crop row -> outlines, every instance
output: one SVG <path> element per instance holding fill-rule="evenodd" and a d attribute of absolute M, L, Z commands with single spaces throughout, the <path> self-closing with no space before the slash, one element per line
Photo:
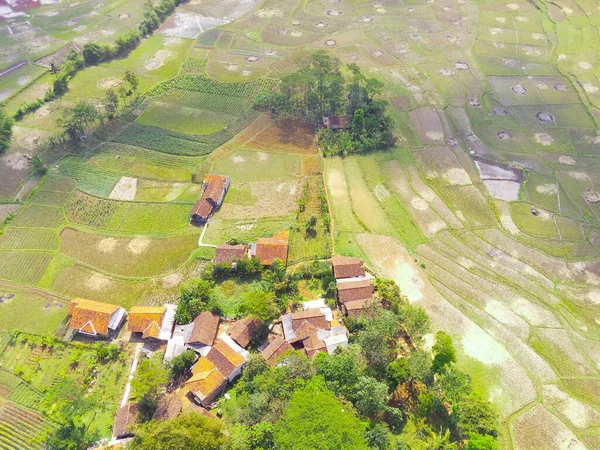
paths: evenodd
<path fill-rule="evenodd" d="M 53 428 L 51 424 L 47 421 L 37 412 L 20 407 L 11 402 L 9 402 L 0 407 L 0 448 L 13 449 L 28 449 L 35 450 L 44 448 L 44 444 L 39 438 L 44 431 Z"/>
<path fill-rule="evenodd" d="M 111 192 L 114 186 L 120 178 L 119 174 L 109 172 L 97 167 L 90 165 L 79 159 L 70 157 L 63 160 L 60 165 L 59 169 L 62 174 L 77 179 L 77 189 L 96 195 L 104 196 L 108 196 Z"/>
<path fill-rule="evenodd" d="M 62 208 L 49 206 L 30 204 L 23 209 L 23 210 L 12 223 L 13 226 L 20 227 L 51 228 L 55 228 L 59 226 L 63 223 L 64 219 Z"/>
<path fill-rule="evenodd" d="M 11 394 L 9 398 L 11 401 L 29 408 L 35 408 L 39 405 L 40 399 L 40 394 L 26 383 L 22 382 Z"/>
<path fill-rule="evenodd" d="M 176 88 L 193 91 L 229 96 L 254 98 L 261 93 L 272 91 L 274 87 L 278 84 L 278 80 L 267 78 L 263 78 L 255 81 L 244 83 L 227 83 L 218 81 L 202 75 L 182 75 L 162 84 L 158 90 L 167 90 L 171 88 Z"/>
<path fill-rule="evenodd" d="M 206 93 L 181 89 L 177 88 L 173 88 L 168 90 L 162 91 L 155 96 L 156 99 L 166 103 L 170 103 L 191 108 L 207 110 L 234 116 L 238 116 L 252 107 L 252 100 L 250 99 Z"/>
<path fill-rule="evenodd" d="M 53 176 L 51 177 L 47 177 L 44 183 L 40 189 L 44 191 L 63 192 L 70 192 L 74 189 L 76 185 L 76 181 L 71 178 L 59 176 Z"/>
<path fill-rule="evenodd" d="M 145 148 L 173 155 L 188 156 L 201 156 L 209 153 L 226 142 L 250 124 L 259 115 L 255 111 L 249 110 L 226 128 L 210 135 L 196 136 L 169 130 L 148 126 L 140 125 L 136 123 L 131 124 L 121 133 L 115 138 L 118 142 Z"/>
<path fill-rule="evenodd" d="M 58 248 L 58 236 L 54 230 L 44 229 L 21 228 L 9 227 L 0 239 L 0 249 L 5 249 L 54 250 Z"/>
<path fill-rule="evenodd" d="M 44 274 L 52 258 L 52 253 L 46 252 L 32 252 L 10 251 L 1 250 L 0 253 L 0 278 L 11 281 L 29 284 L 36 285 Z"/>
<path fill-rule="evenodd" d="M 310 52 L 303 50 L 294 53 L 283 58 L 276 62 L 270 66 L 270 70 L 274 72 L 286 73 L 291 71 L 310 56 Z"/>
<path fill-rule="evenodd" d="M 221 34 L 221 30 L 217 28 L 213 28 L 203 33 L 198 37 L 197 42 L 198 44 L 208 46 L 213 46 Z"/>
<path fill-rule="evenodd" d="M 81 192 L 76 192 L 67 206 L 66 215 L 73 222 L 92 227 L 113 231 L 120 231 L 136 233 L 163 233 L 177 230 L 187 226 L 191 205 L 175 203 L 154 203 L 126 202 L 104 199 L 91 196 Z"/>

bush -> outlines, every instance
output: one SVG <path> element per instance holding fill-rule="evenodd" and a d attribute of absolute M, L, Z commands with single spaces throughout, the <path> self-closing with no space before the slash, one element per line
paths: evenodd
<path fill-rule="evenodd" d="M 188 350 L 183 353 L 173 358 L 171 364 L 171 378 L 175 378 L 180 376 L 184 374 L 192 367 L 196 360 L 197 356 L 195 351 L 191 350 Z"/>

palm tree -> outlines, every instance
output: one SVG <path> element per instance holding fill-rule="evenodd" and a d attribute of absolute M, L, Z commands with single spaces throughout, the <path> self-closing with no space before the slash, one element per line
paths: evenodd
<path fill-rule="evenodd" d="M 50 60 L 49 71 L 49 72 L 56 76 L 57 76 L 60 71 L 60 67 L 59 66 L 53 59 L 51 62 Z"/>

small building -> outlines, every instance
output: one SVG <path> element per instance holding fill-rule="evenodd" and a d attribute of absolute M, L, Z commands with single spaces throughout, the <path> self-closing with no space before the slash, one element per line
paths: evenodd
<path fill-rule="evenodd" d="M 167 394 L 162 396 L 161 396 L 158 402 L 157 407 L 153 416 L 153 419 L 158 421 L 170 419 L 176 417 L 181 413 L 183 406 L 183 401 L 173 394 Z"/>
<path fill-rule="evenodd" d="M 188 346 L 202 354 L 205 348 L 212 346 L 217 336 L 220 322 L 220 317 L 211 313 L 211 312 L 206 311 L 201 313 L 194 319 L 192 332 L 187 342 Z"/>
<path fill-rule="evenodd" d="M 162 333 L 163 322 L 164 322 L 167 315 L 167 306 L 135 306 L 131 308 L 128 317 L 128 331 L 134 333 L 141 334 L 141 339 L 150 338 L 168 340 L 171 334 L 169 329 L 167 333 Z"/>
<path fill-rule="evenodd" d="M 247 249 L 245 245 L 239 244 L 235 245 L 227 244 L 221 244 L 216 247 L 215 261 L 214 259 L 215 264 L 220 264 L 229 263 L 233 264 L 247 256 Z"/>
<path fill-rule="evenodd" d="M 108 337 L 110 332 L 116 332 L 123 322 L 126 316 L 125 309 L 117 305 L 89 300 L 78 298 L 71 301 L 68 312 L 71 317 L 70 328 L 76 330 L 80 333 L 94 337 Z"/>
<path fill-rule="evenodd" d="M 350 301 L 363 300 L 372 298 L 374 294 L 374 287 L 370 279 L 361 279 L 357 280 L 349 279 L 347 280 L 337 280 L 338 299 L 341 304 L 343 304 Z"/>
<path fill-rule="evenodd" d="M 204 189 L 201 197 L 195 204 L 192 210 L 190 218 L 192 223 L 197 224 L 205 224 L 215 211 L 219 209 L 230 186 L 230 178 L 227 176 L 211 175 L 207 175 L 203 183 Z"/>
<path fill-rule="evenodd" d="M 349 316 L 354 316 L 361 313 L 367 306 L 367 305 L 371 303 L 371 299 L 364 299 L 360 300 L 348 301 L 341 304 L 342 314 Z"/>
<path fill-rule="evenodd" d="M 251 251 L 251 256 L 257 257 L 262 265 L 271 265 L 275 259 L 279 259 L 283 261 L 284 264 L 287 264 L 289 232 L 285 231 L 270 238 L 259 238 Z"/>
<path fill-rule="evenodd" d="M 113 435 L 115 439 L 123 439 L 131 437 L 134 435 L 133 431 L 138 422 L 138 412 L 137 403 L 129 402 L 117 410 L 113 430 Z"/>
<path fill-rule="evenodd" d="M 243 348 L 249 347 L 248 346 L 260 327 L 261 323 L 260 319 L 249 317 L 245 318 L 235 322 L 229 332 L 229 336 Z"/>
<path fill-rule="evenodd" d="M 333 269 L 335 279 L 341 279 L 359 277 L 365 277 L 365 272 L 363 260 L 355 257 L 341 256 L 337 256 L 331 257 L 331 262 Z"/>
<path fill-rule="evenodd" d="M 274 367 L 277 365 L 277 361 L 280 356 L 286 352 L 294 349 L 290 343 L 285 340 L 282 336 L 278 336 L 268 344 L 268 345 L 260 354 L 267 360 L 268 364 Z"/>
<path fill-rule="evenodd" d="M 227 379 L 211 361 L 206 357 L 201 357 L 191 369 L 193 376 L 187 380 L 185 386 L 190 392 L 201 406 L 206 407 L 215 400 L 223 391 L 227 385 Z"/>
<path fill-rule="evenodd" d="M 190 340 L 194 327 L 194 323 L 183 325 L 176 325 L 173 330 L 172 336 L 168 341 L 166 351 L 165 349 L 164 361 L 171 361 L 174 357 L 178 356 L 187 350 L 188 348 L 186 344 Z"/>
<path fill-rule="evenodd" d="M 206 357 L 211 363 L 213 363 L 228 382 L 232 382 L 241 372 L 247 360 L 224 340 L 219 337 L 208 353 Z"/>
<path fill-rule="evenodd" d="M 352 117 L 349 115 L 333 115 L 322 118 L 324 127 L 331 130 L 348 129 L 351 125 L 352 121 Z"/>
<path fill-rule="evenodd" d="M 294 330 L 298 329 L 303 322 L 308 322 L 316 328 L 319 329 L 330 329 L 332 317 L 331 310 L 328 308 L 314 308 L 296 312 L 291 314 L 292 325 Z"/>

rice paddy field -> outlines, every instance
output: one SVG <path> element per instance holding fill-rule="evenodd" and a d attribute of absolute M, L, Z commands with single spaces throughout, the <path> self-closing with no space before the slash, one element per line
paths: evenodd
<path fill-rule="evenodd" d="M 70 81 L 68 93 L 15 123 L 12 147 L 0 157 L 0 219 L 11 218 L 0 231 L 0 327 L 51 336 L 60 327 L 69 299 L 78 296 L 130 306 L 162 303 L 175 298 L 180 284 L 214 254 L 212 247 L 233 238 L 248 241 L 290 229 L 290 261 L 295 262 L 338 254 L 361 256 L 378 275 L 394 279 L 410 302 L 426 307 L 435 328 L 452 334 L 462 367 L 473 376 L 478 392 L 496 405 L 501 421 L 502 449 L 600 449 L 600 92 L 600 6 L 588 0 L 535 1 L 505 0 L 279 0 L 183 3 L 162 26 L 127 56 L 84 69 Z M 255 97 L 271 90 L 318 48 L 386 83 L 382 93 L 396 126 L 397 145 L 389 150 L 353 157 L 323 159 L 314 140 L 315 127 L 253 110 Z M 110 42 L 142 18 L 142 0 L 80 1 L 76 2 L 29 2 L 23 11 L 0 12 L 0 98 L 7 113 L 44 95 L 54 78 L 40 65 L 56 52 L 88 42 Z M 140 100 L 94 130 L 85 141 L 48 148 L 47 139 L 57 131 L 61 111 L 80 100 L 98 104 L 109 86 L 118 89 L 127 69 L 138 74 Z M 202 192 L 200 183 L 207 172 L 231 176 L 231 189 L 200 240 L 201 229 L 189 225 L 189 211 Z M 319 208 L 319 191 L 327 194 L 331 219 L 330 234 L 319 222 L 316 237 L 307 239 L 300 226 Z M 240 294 L 235 286 L 220 286 L 219 300 L 225 311 L 235 311 Z M 0 448 L 3 444 L 6 411 L 31 407 L 10 399 L 0 401 Z M 49 167 L 47 175 L 34 176 L 27 159 L 38 152 Z M 298 213 L 296 200 L 308 190 L 308 212 Z M 37 448 L 24 442 L 13 448 Z"/>

